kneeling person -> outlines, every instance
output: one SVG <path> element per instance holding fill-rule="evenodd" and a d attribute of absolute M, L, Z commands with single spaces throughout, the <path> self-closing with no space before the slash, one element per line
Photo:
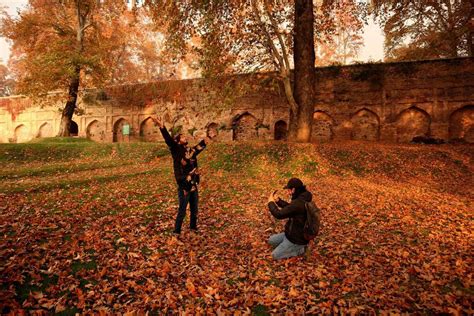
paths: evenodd
<path fill-rule="evenodd" d="M 305 203 L 312 201 L 312 195 L 306 188 L 302 181 L 297 178 L 292 178 L 284 188 L 288 190 L 288 193 L 291 197 L 291 202 L 289 203 L 279 198 L 275 198 L 273 194 L 269 197 L 268 206 L 270 211 L 273 216 L 278 219 L 288 219 L 283 233 L 272 235 L 269 239 L 269 243 L 275 248 L 272 253 L 273 259 L 284 259 L 304 254 L 308 242 L 305 238 L 304 233 L 304 227 L 307 219 Z"/>

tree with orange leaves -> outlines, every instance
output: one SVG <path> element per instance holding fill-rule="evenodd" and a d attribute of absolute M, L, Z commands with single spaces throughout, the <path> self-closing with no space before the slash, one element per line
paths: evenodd
<path fill-rule="evenodd" d="M 112 73 L 113 68 L 110 63 L 123 47 L 123 40 L 127 35 L 126 28 L 116 26 L 130 21 L 123 17 L 127 12 L 128 8 L 125 1 L 111 0 L 29 0 L 27 8 L 16 18 L 3 13 L 0 26 L 0 34 L 13 42 L 11 63 L 18 78 L 18 92 L 33 96 L 41 96 L 53 91 L 66 91 L 65 105 L 62 111 L 62 117 L 59 136 L 69 136 L 69 131 L 71 120 L 77 105 L 77 100 L 80 87 L 96 86 L 106 82 Z"/>
<path fill-rule="evenodd" d="M 359 8 L 354 1 L 344 1 L 353 4 L 343 6 L 331 1 L 255 0 L 237 1 L 180 1 L 148 0 L 144 2 L 149 9 L 157 26 L 167 29 L 168 48 L 182 59 L 189 51 L 190 45 L 197 55 L 203 76 L 220 77 L 233 73 L 265 71 L 274 73 L 281 82 L 288 102 L 290 113 L 289 135 L 291 140 L 309 141 L 311 133 L 312 113 L 311 91 L 313 66 L 315 65 L 314 40 L 320 40 L 319 46 L 333 45 L 337 26 L 345 37 L 345 44 L 352 41 L 352 34 L 358 34 L 354 29 L 360 29 Z M 357 51 L 356 45 L 350 48 L 346 46 L 341 56 L 334 60 L 326 59 L 331 62 L 343 59 Z M 307 9 L 308 16 L 299 21 L 297 7 Z M 197 37 L 200 38 L 199 46 L 193 47 L 189 42 Z M 308 46 L 296 47 L 295 42 L 299 40 L 301 44 L 312 43 Z M 305 57 L 301 59 L 297 56 L 302 48 L 305 52 Z M 340 19 L 341 12 L 353 18 Z M 298 62 L 303 62 L 304 66 L 298 67 Z M 303 23 L 305 27 L 299 27 L 298 23 Z M 299 79 L 307 80 L 303 85 Z M 308 38 L 310 29 L 312 38 Z"/>

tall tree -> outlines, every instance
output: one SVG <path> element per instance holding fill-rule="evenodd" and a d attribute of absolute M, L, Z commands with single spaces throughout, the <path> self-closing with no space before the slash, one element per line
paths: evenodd
<path fill-rule="evenodd" d="M 388 60 L 409 60 L 439 58 L 456 57 L 466 55 L 472 56 L 472 46 L 473 26 L 471 19 L 472 1 L 462 0 L 404 0 L 400 1 L 384 0 L 374 0 L 373 3 L 376 14 L 384 27 L 385 37 L 385 55 Z"/>
<path fill-rule="evenodd" d="M 80 85 L 99 84 L 107 80 L 110 69 L 107 64 L 111 53 L 121 46 L 116 44 L 116 39 L 121 36 L 115 33 L 114 25 L 121 22 L 122 13 L 127 9 L 126 3 L 122 1 L 106 0 L 29 0 L 27 8 L 19 14 L 17 19 L 4 14 L 1 21 L 0 30 L 1 34 L 13 42 L 12 63 L 19 79 L 18 86 L 18 92 L 33 96 L 43 95 L 53 90 L 66 91 L 65 106 L 63 107 L 59 136 L 69 136 L 70 125 L 77 103 L 77 99 Z"/>
<path fill-rule="evenodd" d="M 202 38 L 198 52 L 201 64 L 207 67 L 203 73 L 214 75 L 223 75 L 231 73 L 266 71 L 275 72 L 278 79 L 282 81 L 290 110 L 290 137 L 295 141 L 297 136 L 297 130 L 301 128 L 297 120 L 299 104 L 295 101 L 291 70 L 294 66 L 293 41 L 294 35 L 305 36 L 301 32 L 294 34 L 294 21 L 296 1 L 290 0 L 261 0 L 229 1 L 216 0 L 212 1 L 182 1 L 148 0 L 146 3 L 151 10 L 154 20 L 157 24 L 168 29 L 169 38 L 168 45 L 179 55 L 183 56 L 187 53 L 182 49 L 188 47 L 189 41 L 196 37 Z M 334 14 L 332 1 L 318 1 L 317 7 L 321 9 L 327 16 Z M 315 27 L 318 34 L 325 32 L 334 32 L 328 28 L 334 25 L 329 23 L 314 23 L 311 29 Z M 309 69 L 313 70 L 314 62 L 313 57 L 313 65 Z"/>
<path fill-rule="evenodd" d="M 295 0 L 294 45 L 294 62 L 295 66 L 294 75 L 295 79 L 294 90 L 295 99 L 298 105 L 297 120 L 296 140 L 303 142 L 310 141 L 314 108 L 314 79 L 315 75 L 314 70 L 315 59 L 314 42 L 314 23 L 313 0 Z"/>

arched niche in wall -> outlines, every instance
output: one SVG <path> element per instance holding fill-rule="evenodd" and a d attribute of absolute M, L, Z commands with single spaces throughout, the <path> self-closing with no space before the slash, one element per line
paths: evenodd
<path fill-rule="evenodd" d="M 86 132 L 87 138 L 96 141 L 101 142 L 105 140 L 105 124 L 97 120 L 93 120 L 87 127 Z"/>
<path fill-rule="evenodd" d="M 461 108 L 455 111 L 450 115 L 449 124 L 449 139 L 461 139 L 469 143 L 474 143 L 474 105 L 469 105 Z"/>
<path fill-rule="evenodd" d="M 214 137 L 218 135 L 218 124 L 213 122 L 207 125 L 206 132 L 206 136 L 210 137 L 210 136 Z"/>
<path fill-rule="evenodd" d="M 356 112 L 351 118 L 352 127 L 351 134 L 351 139 L 358 140 L 366 140 L 375 141 L 379 139 L 380 120 L 377 114 L 370 110 L 364 108 Z"/>
<path fill-rule="evenodd" d="M 14 131 L 14 140 L 16 143 L 20 143 L 25 142 L 30 140 L 30 138 L 28 128 L 23 124 L 21 124 L 17 126 Z"/>
<path fill-rule="evenodd" d="M 287 139 L 288 131 L 288 125 L 285 120 L 280 120 L 276 122 L 274 126 L 274 140 L 285 140 Z"/>
<path fill-rule="evenodd" d="M 244 140 L 248 140 L 257 139 L 257 119 L 253 115 L 248 112 L 242 114 L 235 117 L 232 123 L 233 129 L 233 140 L 239 141 Z"/>
<path fill-rule="evenodd" d="M 158 126 L 154 123 L 151 117 L 149 117 L 142 121 L 140 125 L 140 137 L 141 137 L 143 141 L 151 142 L 163 140 L 161 133 Z"/>
<path fill-rule="evenodd" d="M 330 115 L 323 111 L 317 111 L 313 113 L 313 120 L 312 133 L 311 140 L 316 142 L 321 141 L 330 141 L 333 137 L 333 131 L 334 119 Z"/>
<path fill-rule="evenodd" d="M 126 120 L 127 119 L 121 118 L 114 123 L 113 128 L 113 142 L 122 142 L 125 140 L 125 136 L 123 134 L 123 126 L 125 125 L 129 125 L 131 129 L 130 123 Z"/>
<path fill-rule="evenodd" d="M 397 139 L 398 142 L 408 142 L 412 141 L 414 137 L 421 136 L 429 137 L 430 133 L 431 116 L 425 111 L 417 107 L 413 106 L 409 108 L 402 111 L 398 116 L 396 121 Z"/>
<path fill-rule="evenodd" d="M 37 137 L 40 138 L 53 137 L 53 128 L 51 124 L 47 122 L 44 122 L 40 127 L 38 131 Z"/>
<path fill-rule="evenodd" d="M 71 120 L 70 126 L 69 128 L 69 132 L 70 136 L 78 136 L 79 130 L 78 124 L 76 122 Z"/>

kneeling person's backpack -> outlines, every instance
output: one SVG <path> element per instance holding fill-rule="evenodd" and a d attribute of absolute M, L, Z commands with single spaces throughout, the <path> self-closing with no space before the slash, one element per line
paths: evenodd
<path fill-rule="evenodd" d="M 305 208 L 307 217 L 306 222 L 304 228 L 304 238 L 309 241 L 313 239 L 318 235 L 320 227 L 320 223 L 321 219 L 320 210 L 315 204 L 315 203 L 311 201 L 312 202 L 305 202 Z"/>

